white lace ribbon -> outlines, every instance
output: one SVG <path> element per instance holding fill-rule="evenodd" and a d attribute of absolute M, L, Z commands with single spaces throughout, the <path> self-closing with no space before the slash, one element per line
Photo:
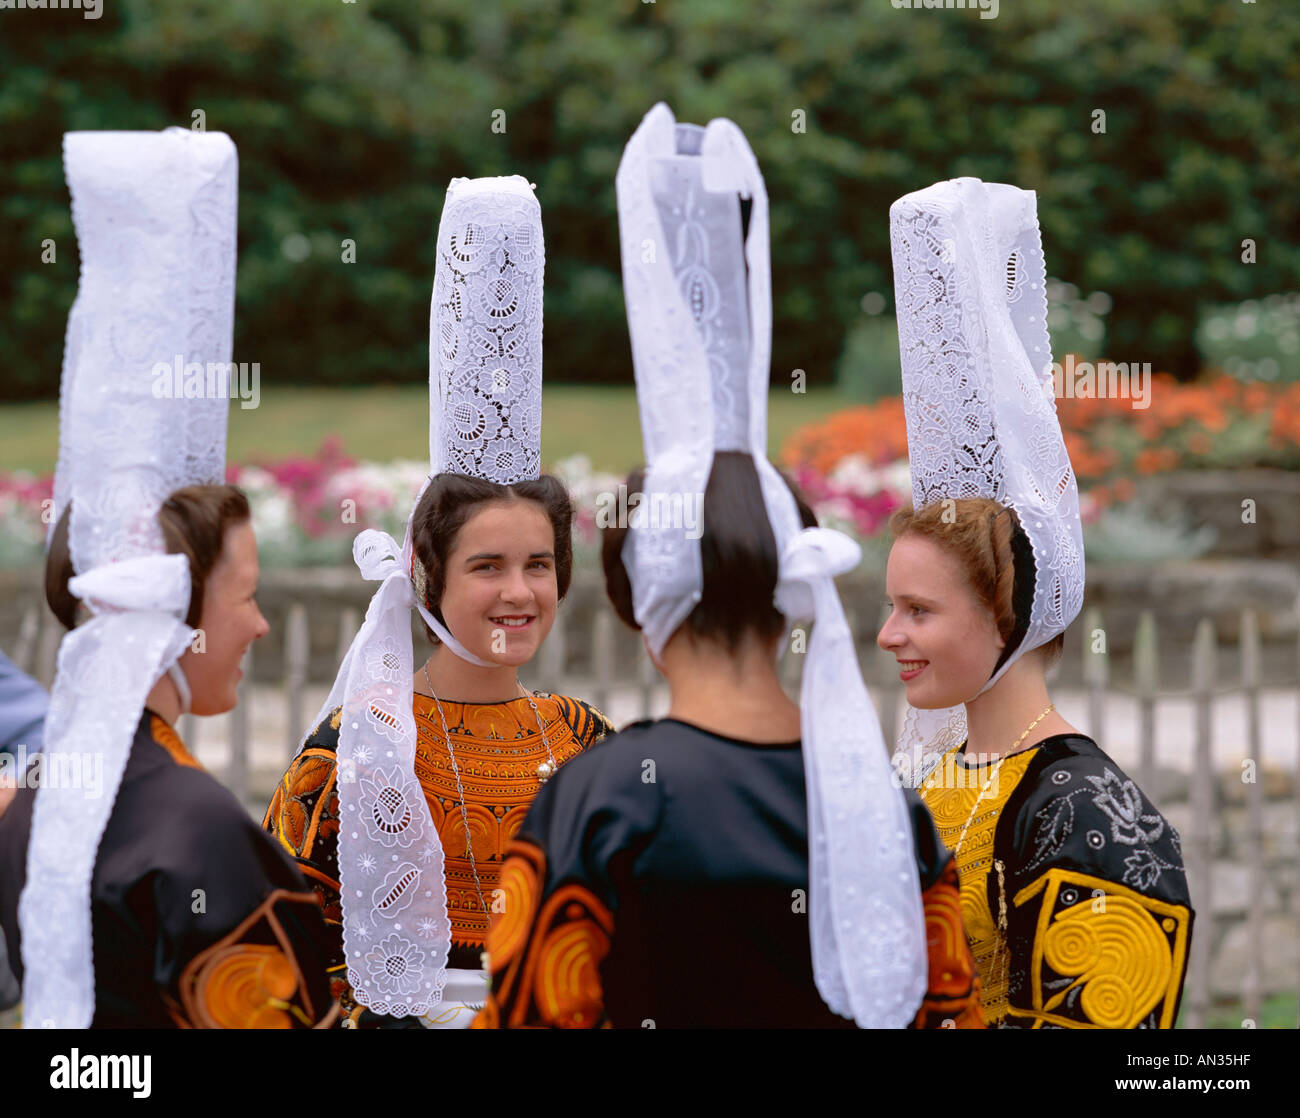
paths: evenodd
<path fill-rule="evenodd" d="M 888 751 L 873 705 L 859 671 L 854 643 L 832 577 L 856 568 L 862 555 L 858 544 L 840 532 L 811 527 L 790 538 L 781 557 L 778 596 L 789 608 L 788 619 L 815 616 L 804 672 L 801 713 L 807 781 L 811 943 L 814 978 L 822 998 L 832 1010 L 866 1028 L 904 1028 L 913 1018 L 927 986 L 926 935 L 911 823 L 903 797 L 893 783 Z"/>
<path fill-rule="evenodd" d="M 188 560 L 181 554 L 155 554 L 138 556 L 94 568 L 69 580 L 67 589 L 94 613 L 134 611 L 189 609 L 190 581 Z"/>
<path fill-rule="evenodd" d="M 386 533 L 368 529 L 355 537 L 353 558 L 365 579 L 381 581 L 314 726 L 340 707 L 336 770 L 340 812 L 338 855 L 347 977 L 357 1002 L 382 1015 L 424 1015 L 440 1002 L 452 935 L 446 906 L 444 854 L 423 790 L 414 773 L 416 734 L 413 711 L 413 652 L 410 612 L 417 605 L 410 577 L 410 522 L 403 547 Z"/>
<path fill-rule="evenodd" d="M 794 497 L 766 456 L 771 318 L 767 196 L 761 173 L 741 130 L 729 120 L 712 120 L 706 129 L 677 124 L 666 104 L 653 107 L 627 145 L 617 176 L 624 282 L 647 467 L 645 491 L 651 502 L 705 492 L 715 449 L 747 451 L 755 462 L 781 565 L 774 603 L 788 617 L 815 617 L 800 702 L 808 803 L 810 875 L 810 938 L 817 989 L 831 1009 L 865 1027 L 903 1027 L 913 1018 L 925 991 L 928 959 L 912 832 L 904 795 L 893 779 L 882 735 L 832 577 L 860 561 L 858 546 L 837 532 L 801 529 Z M 648 521 L 631 525 L 622 557 L 632 582 L 635 616 L 657 654 L 702 596 L 700 543 L 677 524 Z M 752 200 L 748 231 L 741 249 L 737 194 Z"/>
<path fill-rule="evenodd" d="M 43 779 L 36 796 L 27 858 L 26 883 L 19 904 L 24 980 L 24 1027 L 87 1028 L 95 1009 L 91 890 L 97 848 L 112 811 L 145 700 L 154 683 L 187 647 L 192 631 L 183 621 L 191 597 L 188 561 L 181 555 L 149 555 L 96 568 L 70 580 L 69 586 L 97 615 L 63 637 L 47 718 Z"/>

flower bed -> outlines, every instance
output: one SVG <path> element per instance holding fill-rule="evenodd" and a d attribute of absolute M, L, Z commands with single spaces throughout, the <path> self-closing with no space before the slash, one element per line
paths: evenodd
<path fill-rule="evenodd" d="M 1242 383 L 1226 375 L 1189 386 L 1158 373 L 1151 386 L 1150 407 L 1136 410 L 1129 399 L 1060 399 L 1057 409 L 1079 484 L 1089 558 L 1154 560 L 1205 554 L 1214 539 L 1166 510 L 1158 517 L 1135 502 L 1137 479 L 1174 470 L 1272 468 L 1300 470 L 1300 384 Z M 426 475 L 426 463 L 405 460 L 383 463 L 352 460 L 332 438 L 315 455 L 230 467 L 226 476 L 249 495 L 263 564 L 271 567 L 349 564 L 352 540 L 361 529 L 376 526 L 400 539 L 411 504 Z M 795 431 L 781 451 L 780 462 L 808 498 L 822 524 L 848 532 L 863 543 L 871 567 L 883 564 L 889 515 L 911 499 L 903 401 L 896 397 L 845 410 Z M 52 477 L 0 472 L 0 567 L 40 563 L 45 532 L 41 509 L 52 494 Z M 554 463 L 549 470 L 567 484 L 574 499 L 574 547 L 579 564 L 593 563 L 600 543 L 595 513 L 600 495 L 616 493 L 623 477 L 594 470 L 585 455 Z"/>
<path fill-rule="evenodd" d="M 1079 483 L 1089 558 L 1154 560 L 1202 555 L 1214 544 L 1214 533 L 1193 526 L 1174 509 L 1157 516 L 1135 501 L 1138 478 L 1178 470 L 1274 468 L 1300 470 L 1300 384 L 1243 383 L 1226 375 L 1184 385 L 1164 373 L 1152 377 L 1149 408 L 1134 408 L 1132 399 L 1058 399 L 1057 407 L 1066 443 Z M 781 451 L 781 461 L 809 492 L 818 494 L 822 508 L 856 510 L 852 520 L 860 537 L 871 541 L 887 520 L 889 506 L 909 501 L 905 418 L 901 396 L 847 409 L 795 431 Z"/>

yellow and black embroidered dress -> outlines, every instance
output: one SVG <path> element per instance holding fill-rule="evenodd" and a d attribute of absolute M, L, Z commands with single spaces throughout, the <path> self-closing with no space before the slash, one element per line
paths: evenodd
<path fill-rule="evenodd" d="M 726 737 L 668 717 L 636 723 L 567 766 L 538 794 L 507 859 L 501 880 L 505 902 L 489 937 L 492 989 L 474 1028 L 713 1027 L 854 1027 L 825 1006 L 814 985 L 808 923 L 807 799 L 801 743 L 762 744 Z M 962 926 L 957 872 L 917 795 L 907 791 L 928 941 L 929 983 L 913 1027 L 983 1027 L 975 968 Z"/>
<path fill-rule="evenodd" d="M 94 864 L 91 888 L 95 1007 L 91 1028 L 292 1028 L 329 1026 L 339 1016 L 326 976 L 327 936 L 317 895 L 309 890 L 291 860 L 261 830 L 236 798 L 197 763 L 167 721 L 145 708 Z M 36 788 L 22 788 L 0 821 L 0 925 L 8 942 L 10 963 L 22 978 L 18 904 L 26 879 L 27 853 Z"/>
<path fill-rule="evenodd" d="M 957 849 L 963 920 L 981 979 L 985 1011 L 990 1025 L 1032 1028 L 1173 1028 L 1186 969 L 1193 918 L 1178 833 L 1091 738 L 1074 734 L 1054 736 L 992 765 L 966 765 L 962 747 L 952 750 L 920 789 L 946 846 Z"/>
<path fill-rule="evenodd" d="M 452 943 L 447 965 L 450 974 L 481 970 L 490 914 L 483 911 L 473 873 L 476 866 L 485 904 L 494 906 L 506 847 L 518 830 L 539 787 L 538 766 L 548 760 L 546 744 L 560 766 L 615 729 L 599 710 L 575 698 L 538 693 L 534 700 L 545 729 L 545 743 L 530 703 L 524 697 L 491 704 L 441 700 L 464 793 L 475 867 L 471 865 L 459 795 L 439 711 L 433 699 L 416 693 L 413 704 L 417 734 L 415 768 L 443 847 Z M 337 854 L 339 809 L 336 780 L 339 710 L 312 732 L 279 784 L 263 823 L 291 855 L 321 897 L 331 941 L 330 971 L 333 994 L 340 999 L 347 1024 L 359 1027 L 467 1027 L 475 1009 L 460 1004 L 450 985 L 439 1010 L 426 1019 L 381 1017 L 356 1004 L 345 976 Z"/>

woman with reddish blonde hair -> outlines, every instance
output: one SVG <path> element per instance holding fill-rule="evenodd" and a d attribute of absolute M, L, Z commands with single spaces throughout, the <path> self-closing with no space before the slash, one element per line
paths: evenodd
<path fill-rule="evenodd" d="M 960 178 L 905 196 L 890 211 L 914 507 L 895 512 L 886 581 L 891 610 L 877 643 L 897 659 L 909 704 L 895 765 L 925 801 L 960 871 L 963 920 L 980 974 L 987 1020 L 1003 1027 L 1172 1028 L 1177 1015 L 1193 918 L 1178 833 L 1100 747 L 1064 720 L 1047 692 L 1046 671 L 1060 655 L 1066 630 L 1082 604 L 1084 571 L 1077 489 L 1050 393 L 1050 350 L 1045 323 L 1045 273 L 1033 195 L 1010 186 Z"/>

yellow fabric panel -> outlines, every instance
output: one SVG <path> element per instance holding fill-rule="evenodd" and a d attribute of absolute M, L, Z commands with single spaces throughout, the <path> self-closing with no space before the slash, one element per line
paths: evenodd
<path fill-rule="evenodd" d="M 997 933 L 996 915 L 990 911 L 988 900 L 988 877 L 994 873 L 993 850 L 995 829 L 1003 808 L 1037 752 L 1036 746 L 1005 759 L 988 789 L 987 798 L 976 811 L 976 803 L 991 775 L 991 765 L 965 767 L 957 758 L 960 747 L 949 752 L 918 791 L 932 816 L 942 841 L 951 851 L 961 842 L 955 856 L 960 882 L 963 924 L 979 975 L 985 1019 L 990 1026 L 996 1025 L 1007 1010 L 1008 954 Z"/>

